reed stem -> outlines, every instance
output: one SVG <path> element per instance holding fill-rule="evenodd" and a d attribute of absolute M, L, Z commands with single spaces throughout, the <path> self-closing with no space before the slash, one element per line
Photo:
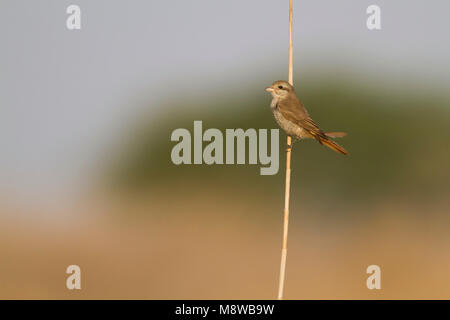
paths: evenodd
<path fill-rule="evenodd" d="M 290 190 L 291 160 L 292 138 L 289 136 L 287 136 L 286 163 L 285 195 L 284 211 L 283 234 L 282 248 L 281 255 L 280 272 L 279 283 L 278 296 L 278 300 L 282 300 L 283 298 L 285 278 L 287 251 L 288 230 L 289 220 L 289 206 Z M 293 11 L 292 0 L 289 0 L 289 68 L 289 74 L 288 76 L 290 85 L 293 85 L 293 54 L 292 31 L 292 19 Z"/>

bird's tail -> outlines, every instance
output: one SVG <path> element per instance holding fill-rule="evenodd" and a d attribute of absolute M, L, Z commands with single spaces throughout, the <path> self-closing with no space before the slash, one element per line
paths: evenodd
<path fill-rule="evenodd" d="M 320 139 L 320 142 L 336 152 L 346 155 L 349 153 L 341 146 L 332 140 L 330 139 L 322 139 L 324 138 Z"/>
<path fill-rule="evenodd" d="M 344 132 L 326 132 L 325 135 L 330 138 L 339 138 L 344 137 L 348 134 Z"/>

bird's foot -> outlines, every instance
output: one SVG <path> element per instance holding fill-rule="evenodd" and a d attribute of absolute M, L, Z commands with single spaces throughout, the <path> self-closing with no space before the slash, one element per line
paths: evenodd
<path fill-rule="evenodd" d="M 290 152 L 292 149 L 293 145 L 292 141 L 291 144 L 287 144 L 286 152 Z"/>

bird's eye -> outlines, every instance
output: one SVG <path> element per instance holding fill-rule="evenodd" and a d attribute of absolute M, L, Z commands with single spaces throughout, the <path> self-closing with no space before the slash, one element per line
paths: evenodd
<path fill-rule="evenodd" d="M 279 85 L 281 86 L 278 86 L 279 89 L 283 89 L 283 86 Z"/>

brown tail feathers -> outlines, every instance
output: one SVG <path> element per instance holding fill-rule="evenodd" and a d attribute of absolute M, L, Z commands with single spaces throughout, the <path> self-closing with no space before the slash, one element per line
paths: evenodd
<path fill-rule="evenodd" d="M 325 135 L 330 138 L 339 138 L 344 137 L 348 134 L 344 132 L 326 132 Z"/>
<path fill-rule="evenodd" d="M 347 155 L 348 153 L 345 149 L 331 139 L 320 139 L 320 142 L 324 145 L 337 152 L 342 154 Z M 329 135 L 327 134 L 326 134 L 327 136 Z"/>

